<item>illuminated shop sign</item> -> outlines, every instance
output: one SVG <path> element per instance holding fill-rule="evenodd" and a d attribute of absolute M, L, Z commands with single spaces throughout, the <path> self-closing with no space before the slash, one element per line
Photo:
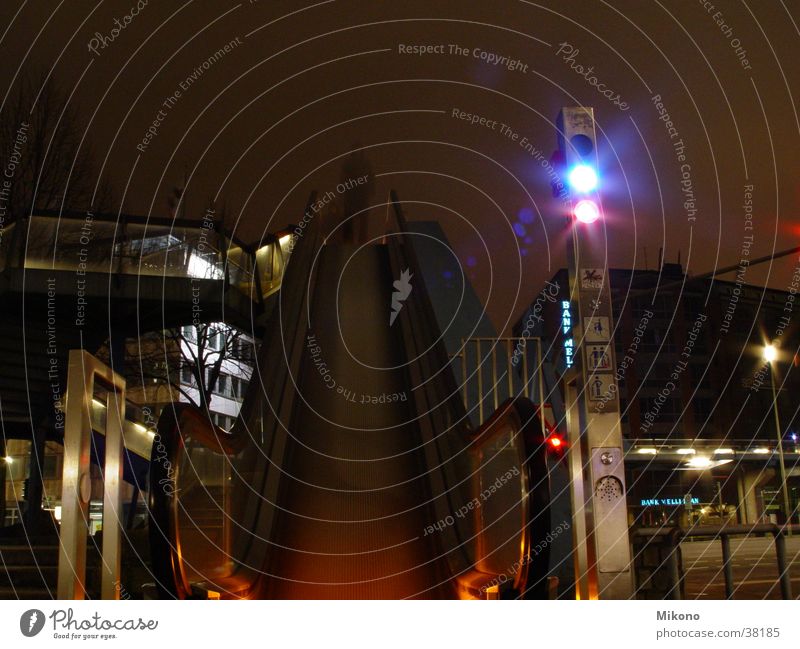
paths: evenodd
<path fill-rule="evenodd" d="M 564 350 L 565 362 L 567 369 L 573 365 L 574 355 L 574 342 L 572 336 L 572 322 L 570 310 L 570 302 L 566 300 L 562 302 L 561 327 L 564 338 L 563 346 Z"/>
<path fill-rule="evenodd" d="M 644 499 L 640 500 L 641 506 L 677 506 L 686 504 L 684 498 L 657 498 L 655 499 Z M 691 497 L 691 504 L 694 505 L 699 504 L 699 499 L 696 497 Z"/>

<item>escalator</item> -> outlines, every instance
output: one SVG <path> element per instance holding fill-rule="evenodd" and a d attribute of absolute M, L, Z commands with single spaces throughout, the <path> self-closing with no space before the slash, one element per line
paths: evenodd
<path fill-rule="evenodd" d="M 298 392 L 301 396 L 291 432 L 293 436 L 279 501 L 282 508 L 276 522 L 276 548 L 269 564 L 270 581 L 264 595 L 271 598 L 404 598 L 437 592 L 436 548 L 422 535 L 431 518 L 418 433 L 409 404 L 399 329 L 389 327 L 392 280 L 386 246 L 353 247 L 341 245 L 322 248 Z"/>
<path fill-rule="evenodd" d="M 150 535 L 157 583 L 161 596 L 292 599 L 485 598 L 489 592 L 524 597 L 541 597 L 547 566 L 545 547 L 532 549 L 548 531 L 548 495 L 543 440 L 535 407 L 523 399 L 508 402 L 478 430 L 470 430 L 399 206 L 395 201 L 399 235 L 373 245 L 324 244 L 314 221 L 298 240 L 282 286 L 280 304 L 267 327 L 256 376 L 251 382 L 237 425 L 230 434 L 214 427 L 203 414 L 183 404 L 165 409 L 158 426 L 165 458 L 150 463 Z M 223 460 L 222 482 L 200 474 L 198 456 L 211 453 Z M 209 523 L 208 502 L 218 503 L 218 515 Z M 198 491 L 214 492 L 214 499 L 198 497 Z M 411 290 L 398 280 L 410 276 Z"/>

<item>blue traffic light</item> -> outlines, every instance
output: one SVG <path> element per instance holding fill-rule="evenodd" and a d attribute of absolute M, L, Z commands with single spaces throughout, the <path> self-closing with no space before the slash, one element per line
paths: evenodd
<path fill-rule="evenodd" d="M 571 169 L 568 176 L 568 180 L 571 187 L 575 190 L 581 193 L 587 193 L 596 189 L 598 185 L 598 178 L 596 172 L 590 165 L 584 164 L 578 164 Z"/>

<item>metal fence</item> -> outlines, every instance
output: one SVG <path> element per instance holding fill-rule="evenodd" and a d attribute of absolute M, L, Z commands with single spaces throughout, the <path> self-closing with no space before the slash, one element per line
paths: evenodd
<path fill-rule="evenodd" d="M 538 404 L 541 400 L 540 395 L 544 394 L 542 368 L 542 347 L 540 338 L 525 337 L 501 338 L 477 337 L 462 339 L 460 352 L 453 357 L 454 363 L 460 371 L 460 387 L 467 412 L 480 424 L 506 400 L 520 395 L 531 399 Z"/>
<path fill-rule="evenodd" d="M 642 556 L 649 546 L 662 548 L 661 573 L 668 575 L 668 586 L 665 593 L 665 598 L 674 599 L 682 599 L 684 574 L 680 554 L 680 543 L 687 538 L 719 540 L 721 545 L 722 567 L 725 583 L 725 595 L 727 599 L 733 598 L 734 590 L 733 567 L 730 546 L 730 536 L 747 536 L 771 534 L 774 539 L 775 556 L 782 599 L 793 599 L 791 582 L 786 555 L 786 535 L 800 533 L 800 525 L 787 525 L 759 524 L 754 526 L 730 525 L 720 527 L 700 526 L 686 529 L 673 526 L 639 528 L 632 531 L 632 541 L 636 550 L 634 556 Z M 652 576 L 643 577 L 637 570 L 637 592 L 647 586 L 644 582 Z"/>

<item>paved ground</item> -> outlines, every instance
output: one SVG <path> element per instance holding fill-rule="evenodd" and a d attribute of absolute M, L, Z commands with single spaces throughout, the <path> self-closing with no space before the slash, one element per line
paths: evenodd
<path fill-rule="evenodd" d="M 772 537 L 755 537 L 744 539 L 731 539 L 732 564 L 735 587 L 734 599 L 781 599 L 774 543 Z M 722 570 L 721 541 L 705 541 L 685 542 L 681 545 L 686 583 L 686 599 L 721 599 L 725 598 L 724 577 Z M 794 599 L 800 599 L 800 535 L 787 539 L 786 550 L 793 595 Z"/>

